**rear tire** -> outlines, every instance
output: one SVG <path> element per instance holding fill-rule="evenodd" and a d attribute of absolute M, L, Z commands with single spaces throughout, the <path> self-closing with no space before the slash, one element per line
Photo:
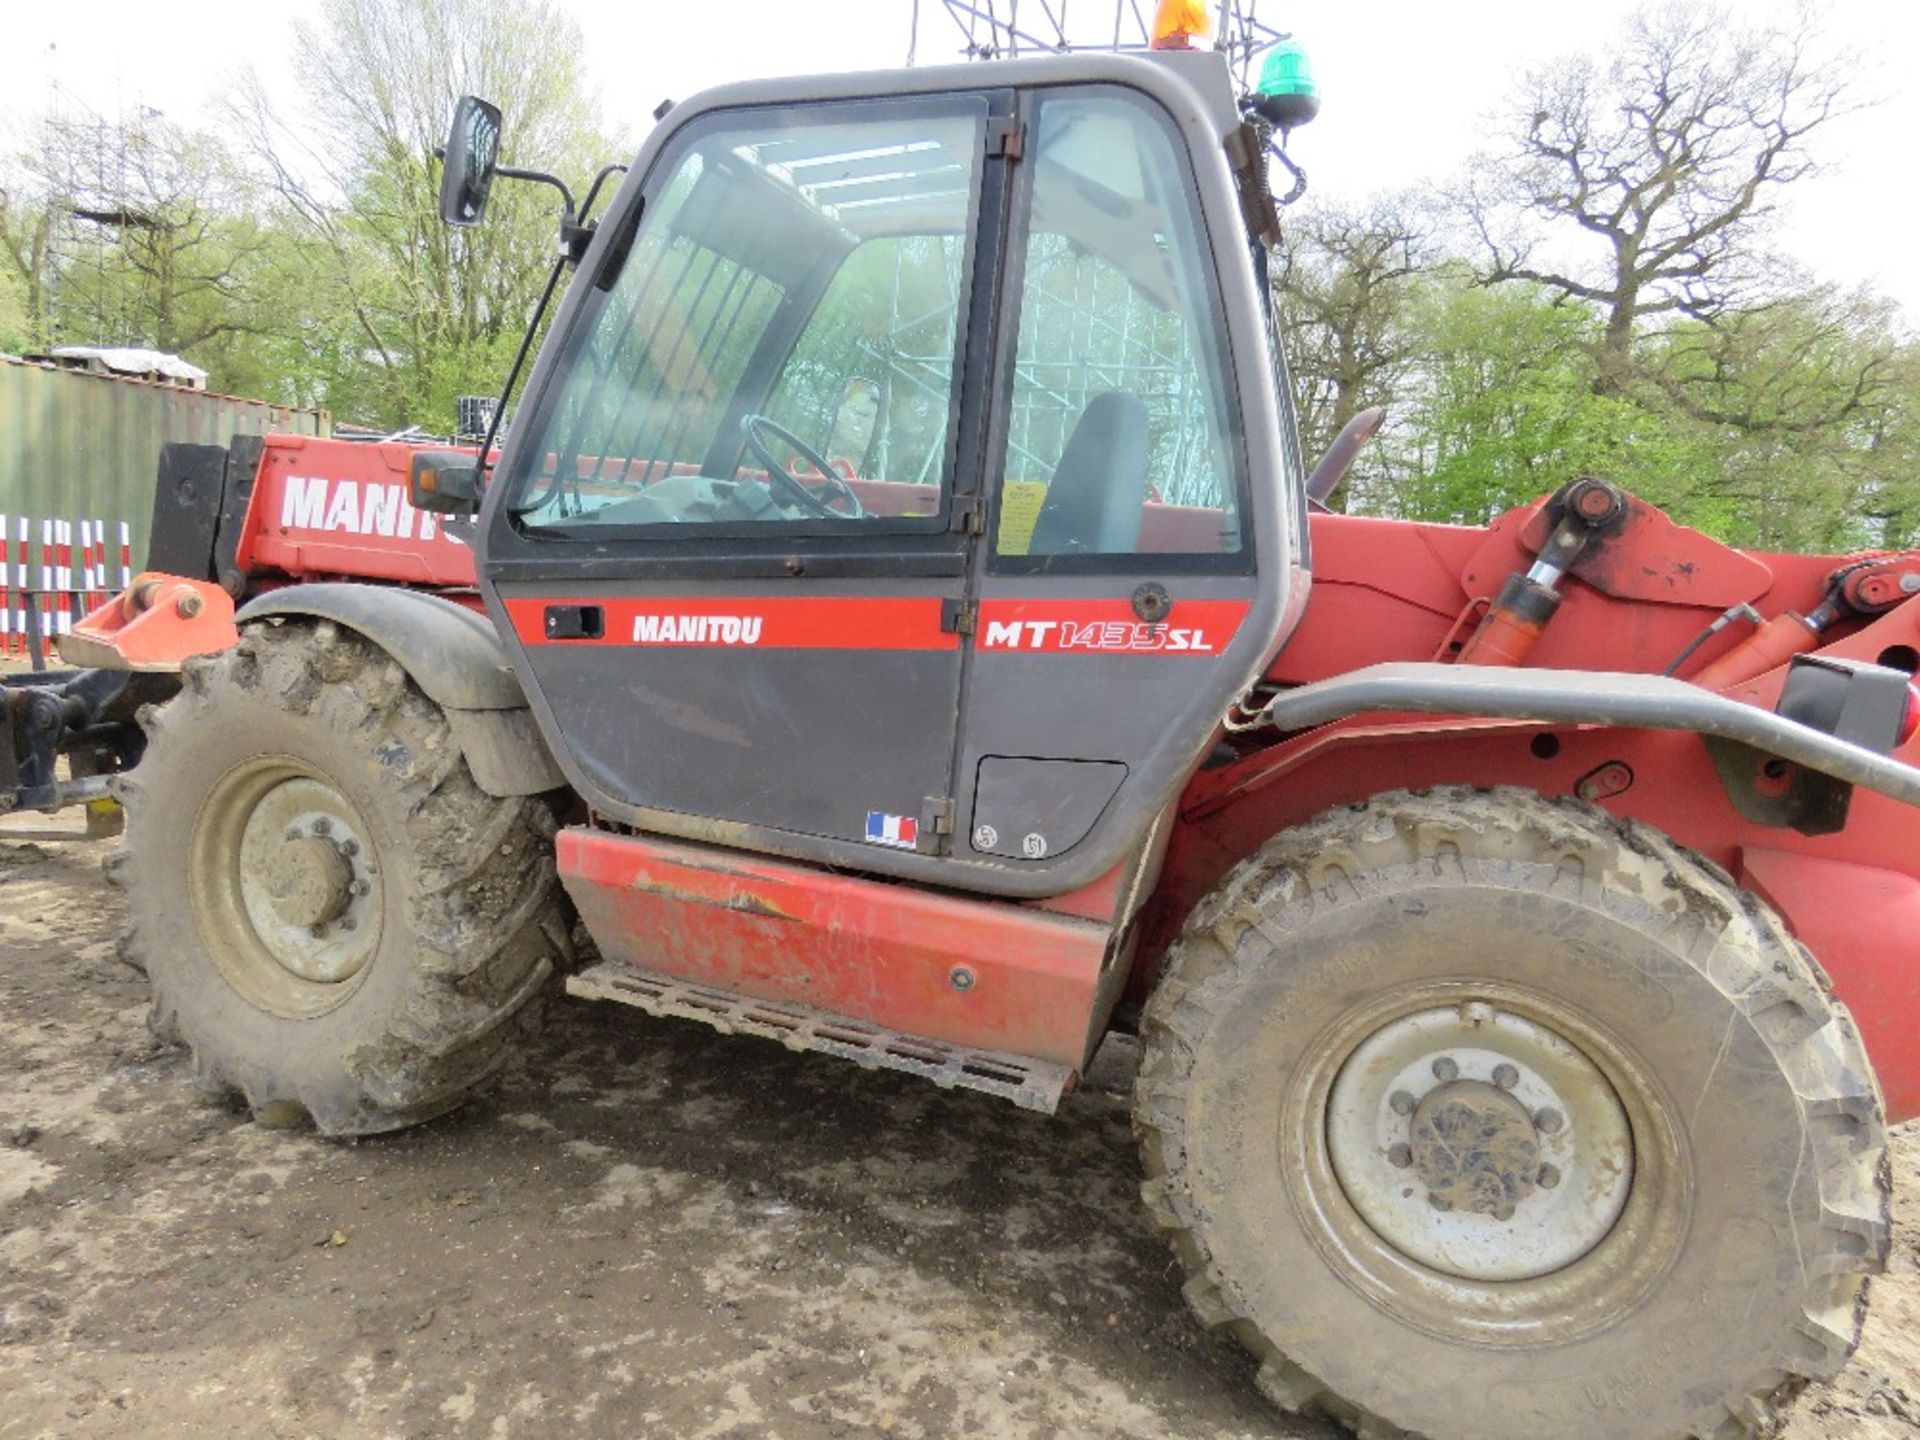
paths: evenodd
<path fill-rule="evenodd" d="M 1204 1322 L 1228 1327 L 1261 1359 L 1260 1386 L 1286 1409 L 1326 1413 L 1370 1436 L 1462 1440 L 1738 1437 L 1760 1434 L 1807 1382 L 1835 1375 L 1858 1342 L 1867 1276 L 1886 1265 L 1890 1189 L 1881 1101 L 1855 1028 L 1809 956 L 1772 913 L 1715 867 L 1650 830 L 1579 803 L 1516 790 L 1390 793 L 1275 837 L 1194 911 L 1147 1009 L 1135 1117 L 1147 1171 L 1146 1200 L 1191 1275 L 1185 1293 Z"/>
<path fill-rule="evenodd" d="M 250 628 L 233 652 L 188 662 L 180 695 L 142 716 L 150 744 L 137 773 L 117 783 L 128 810 L 127 847 L 114 875 L 129 894 L 128 954 L 151 978 L 155 1034 L 190 1047 L 201 1088 L 211 1097 L 239 1095 L 261 1121 L 285 1125 L 307 1116 L 326 1135 L 361 1135 L 413 1124 L 454 1107 L 506 1065 L 569 945 L 552 863 L 553 809 L 543 797 L 495 799 L 478 789 L 443 715 L 389 656 L 359 636 L 326 622 Z"/>

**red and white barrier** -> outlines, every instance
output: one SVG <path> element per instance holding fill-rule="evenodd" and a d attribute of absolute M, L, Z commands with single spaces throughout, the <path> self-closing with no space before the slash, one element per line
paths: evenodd
<path fill-rule="evenodd" d="M 131 583 L 133 577 L 132 526 L 126 521 L 106 521 L 92 517 L 71 519 L 0 515 L 0 658 L 29 656 L 33 635 L 46 642 L 70 631 L 75 623 Z"/>

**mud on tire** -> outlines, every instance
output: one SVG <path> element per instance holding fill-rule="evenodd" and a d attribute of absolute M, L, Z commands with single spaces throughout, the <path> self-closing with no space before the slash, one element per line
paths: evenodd
<path fill-rule="evenodd" d="M 129 894 L 128 957 L 147 971 L 154 991 L 150 1024 L 158 1036 L 190 1047 L 199 1084 L 210 1097 L 239 1096 L 260 1119 L 286 1124 L 306 1114 L 327 1135 L 365 1134 L 413 1124 L 451 1108 L 498 1073 L 537 1014 L 544 989 L 569 954 L 568 929 L 553 871 L 554 810 L 544 797 L 496 799 L 478 789 L 442 713 L 386 654 L 355 634 L 326 623 L 272 623 L 247 630 L 235 651 L 188 662 L 180 695 L 141 717 L 150 737 L 141 767 L 117 785 L 128 810 L 127 848 L 109 873 Z"/>
<path fill-rule="evenodd" d="M 1389 793 L 1280 835 L 1231 873 L 1190 918 L 1144 1016 L 1144 1059 L 1134 1107 L 1149 1206 L 1189 1273 L 1186 1295 L 1203 1322 L 1229 1328 L 1260 1360 L 1259 1385 L 1286 1409 L 1329 1414 L 1371 1437 L 1483 1440 L 1757 1436 L 1807 1382 L 1836 1374 L 1858 1342 L 1867 1275 L 1885 1268 L 1890 1190 L 1881 1102 L 1855 1028 L 1811 958 L 1775 915 L 1710 863 L 1652 831 L 1579 803 L 1516 790 Z M 1631 1132 L 1631 1176 L 1616 1216 L 1600 1215 L 1585 1253 L 1497 1283 L 1445 1246 L 1514 1223 L 1511 1199 L 1437 1235 L 1438 1251 L 1389 1242 L 1399 1225 L 1424 1243 L 1422 1183 L 1450 1184 L 1402 1147 L 1367 1151 L 1366 1164 L 1404 1166 L 1406 1189 L 1367 1189 L 1332 1156 L 1351 1114 L 1332 1102 L 1363 1087 L 1378 1051 L 1477 1003 L 1471 1022 L 1569 1039 L 1605 1079 Z M 1382 1127 L 1412 1109 L 1424 1056 L 1377 1085 Z M 1566 1199 L 1523 1185 L 1518 1209 Z M 1460 1066 L 1441 1054 L 1432 1069 L 1444 1081 Z M 1498 1084 L 1475 1089 L 1497 1111 Z M 1483 1042 L 1462 1028 L 1462 1057 Z"/>

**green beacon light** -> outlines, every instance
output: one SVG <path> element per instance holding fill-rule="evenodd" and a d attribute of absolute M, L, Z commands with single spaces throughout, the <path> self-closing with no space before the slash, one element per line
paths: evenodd
<path fill-rule="evenodd" d="M 1254 108 L 1283 133 L 1314 119 L 1319 112 L 1320 102 L 1306 49 L 1290 39 L 1284 39 L 1270 50 L 1263 61 L 1253 100 Z"/>

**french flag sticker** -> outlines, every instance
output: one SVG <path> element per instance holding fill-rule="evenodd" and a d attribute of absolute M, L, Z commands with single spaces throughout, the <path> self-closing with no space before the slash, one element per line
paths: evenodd
<path fill-rule="evenodd" d="M 866 816 L 866 840 L 871 843 L 906 849 L 917 849 L 917 818 L 871 811 Z"/>

